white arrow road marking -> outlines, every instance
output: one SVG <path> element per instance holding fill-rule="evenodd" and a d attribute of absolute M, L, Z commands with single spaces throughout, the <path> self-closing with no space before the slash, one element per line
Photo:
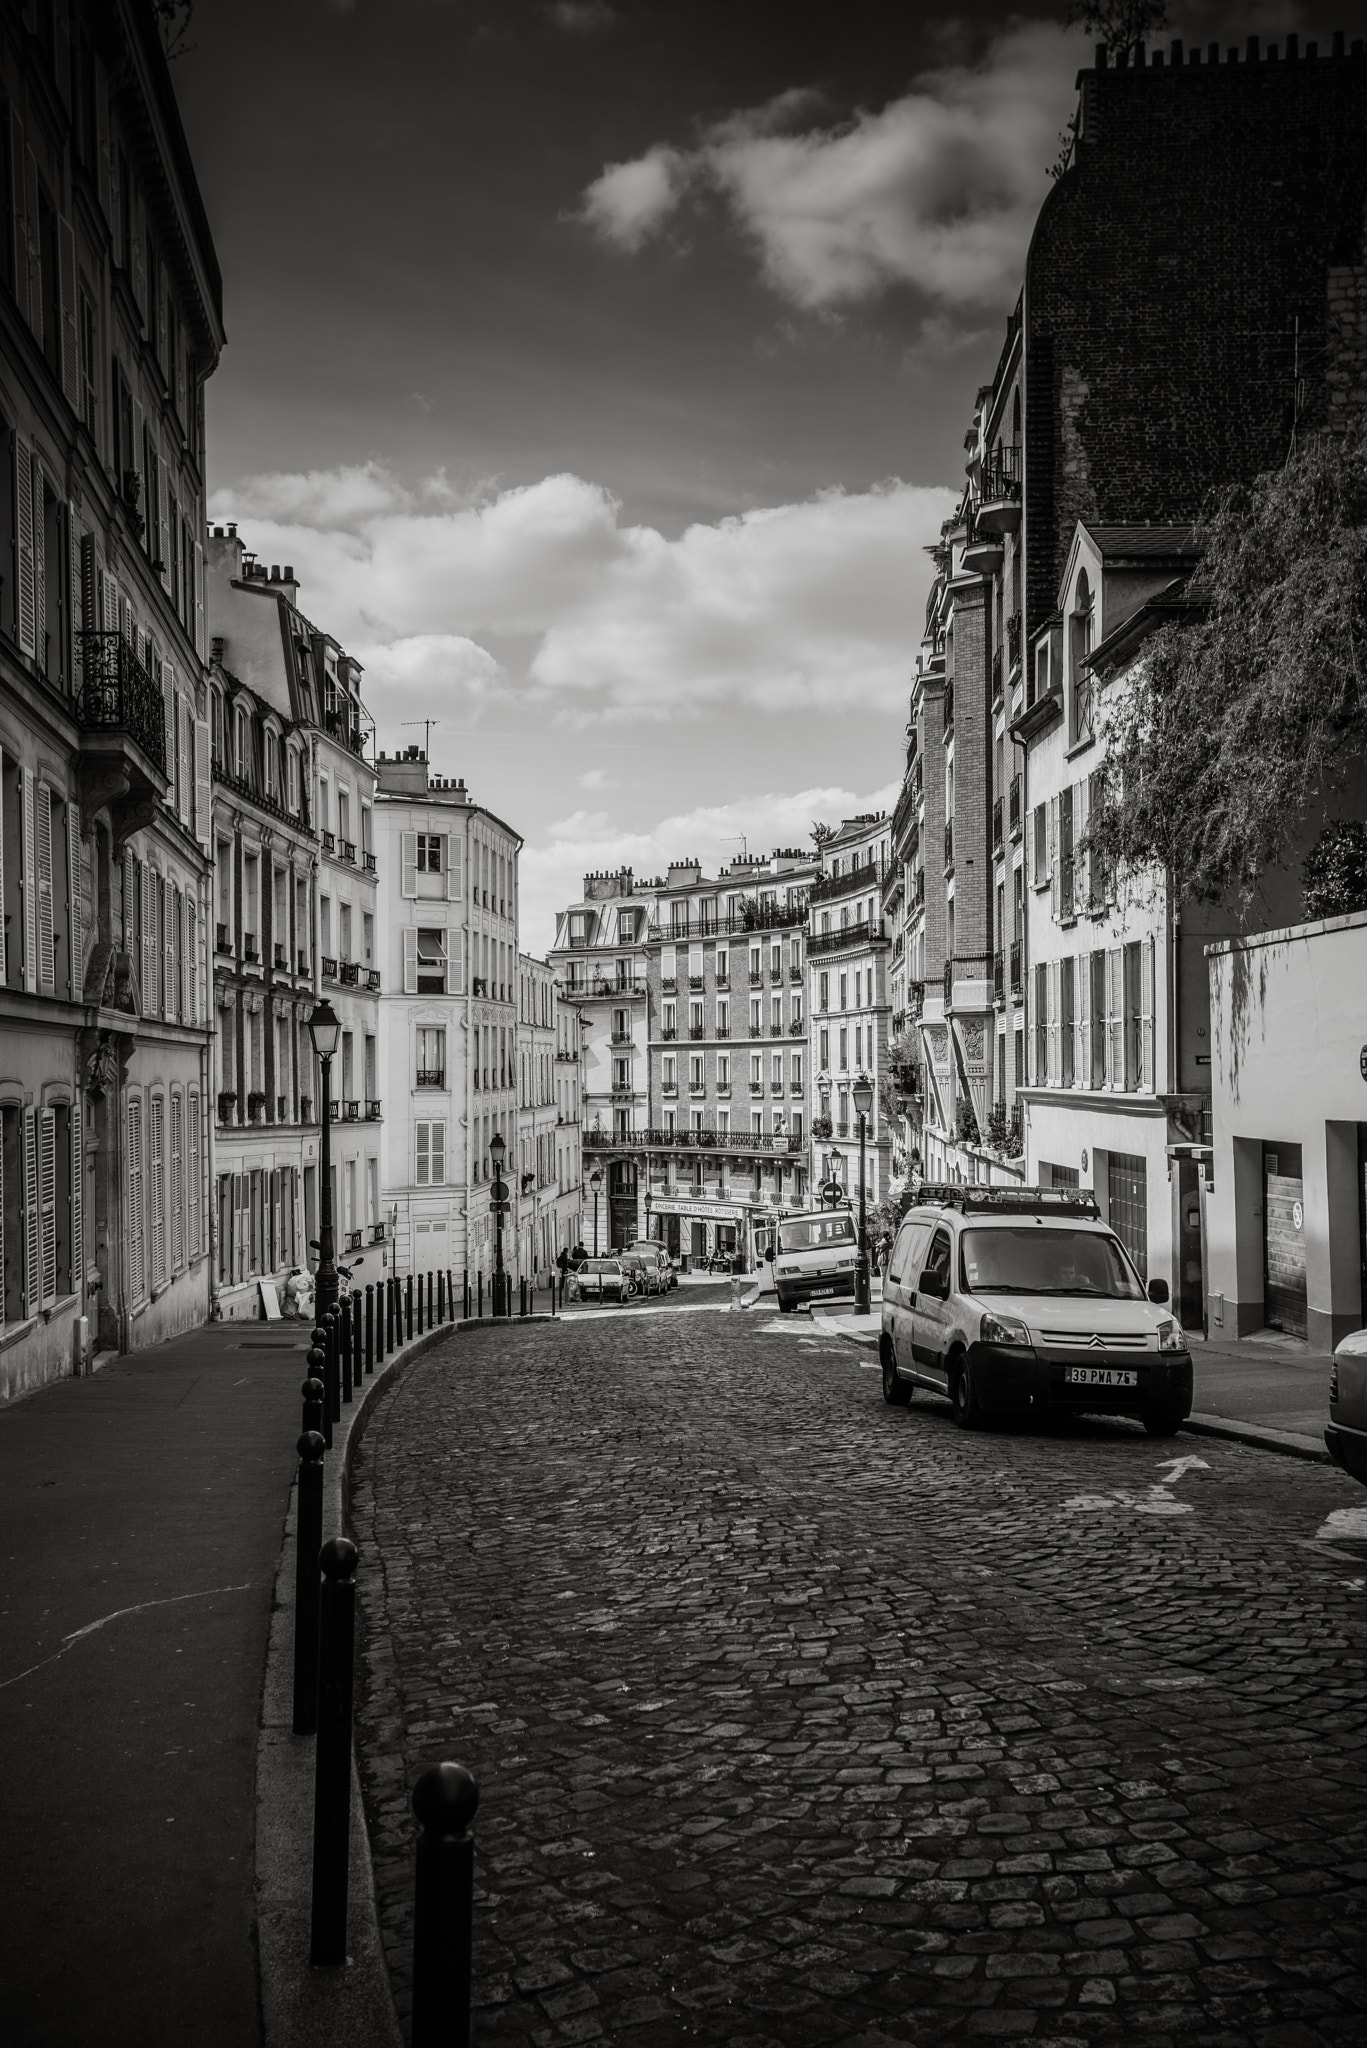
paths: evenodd
<path fill-rule="evenodd" d="M 1167 1486 L 1175 1485 L 1188 1471 L 1195 1469 L 1210 1469 L 1206 1460 L 1198 1456 L 1188 1455 L 1159 1462 L 1158 1470 L 1167 1470 L 1168 1476 L 1163 1484 Z"/>
<path fill-rule="evenodd" d="M 1197 1456 L 1184 1456 L 1160 1462 L 1158 1469 L 1169 1474 L 1164 1482 L 1151 1484 L 1146 1494 L 1138 1495 L 1120 1489 L 1111 1495 L 1085 1494 L 1073 1497 L 1061 1504 L 1064 1512 L 1097 1512 L 1117 1507 L 1152 1515 L 1169 1516 L 1185 1514 L 1194 1511 L 1191 1503 L 1178 1500 L 1169 1489 L 1192 1469 L 1210 1469 L 1206 1460 Z M 1351 1511 L 1367 1515 L 1367 1511 L 1357 1510 Z"/>
<path fill-rule="evenodd" d="M 1367 1539 L 1367 1508 L 1353 1507 L 1332 1511 L 1317 1532 L 1317 1539 L 1352 1538 Z"/>

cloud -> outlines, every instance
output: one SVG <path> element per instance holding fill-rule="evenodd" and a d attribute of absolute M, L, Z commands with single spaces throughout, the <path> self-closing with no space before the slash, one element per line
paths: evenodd
<path fill-rule="evenodd" d="M 768 853 L 776 847 L 810 847 L 810 822 L 818 817 L 833 822 L 850 815 L 892 809 L 900 784 L 893 782 L 862 795 L 837 784 L 817 784 L 794 791 L 767 791 L 737 801 L 675 812 L 647 831 L 625 832 L 614 828 L 610 815 L 601 811 L 577 811 L 548 825 L 541 843 L 524 847 L 519 863 L 523 946 L 542 953 L 553 941 L 556 912 L 581 894 L 584 873 L 630 865 L 638 878 L 662 873 L 671 859 L 694 855 L 711 874 L 746 846 L 751 853 Z"/>
<path fill-rule="evenodd" d="M 602 0 L 554 0 L 547 10 L 550 19 L 558 27 L 572 34 L 591 35 L 605 32 L 616 26 L 617 17 L 613 9 Z"/>
<path fill-rule="evenodd" d="M 592 768 L 582 773 L 577 780 L 577 786 L 586 791 L 594 791 L 615 786 L 602 768 Z"/>
<path fill-rule="evenodd" d="M 211 517 L 236 519 L 246 543 L 269 560 L 292 563 L 302 579 L 302 608 L 339 637 L 367 667 L 366 697 L 384 732 L 392 715 L 451 709 L 473 719 L 498 706 L 561 724 L 668 722 L 699 717 L 719 705 L 766 710 L 894 711 L 900 706 L 920 629 L 929 572 L 921 550 L 954 507 L 954 492 L 892 480 L 862 492 L 826 491 L 800 503 L 757 509 L 667 537 L 652 527 L 627 524 L 610 492 L 572 474 L 462 496 L 440 473 L 410 488 L 376 462 L 335 471 L 257 476 L 213 495 Z"/>
<path fill-rule="evenodd" d="M 586 193 L 582 217 L 615 246 L 632 252 L 661 229 L 692 189 L 711 191 L 757 250 L 763 276 L 775 291 L 806 311 L 823 311 L 868 298 L 894 284 L 913 285 L 932 305 L 960 309 L 998 308 L 1014 298 L 1031 227 L 1047 189 L 1045 175 L 1073 107 L 1075 71 L 1087 48 L 1083 39 L 1048 22 L 1014 22 L 973 62 L 949 62 L 922 74 L 907 93 L 883 108 L 826 128 L 798 125 L 810 114 L 811 96 L 797 93 L 727 117 L 688 152 L 659 145 L 634 162 L 609 167 Z"/>
<path fill-rule="evenodd" d="M 609 165 L 585 190 L 579 217 L 614 246 L 627 253 L 634 253 L 652 236 L 674 210 L 682 194 L 687 174 L 685 159 L 675 150 L 659 145 L 636 160 Z"/>

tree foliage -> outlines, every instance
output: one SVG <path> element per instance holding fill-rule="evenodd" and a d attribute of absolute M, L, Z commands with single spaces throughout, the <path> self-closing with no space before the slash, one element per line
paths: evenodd
<path fill-rule="evenodd" d="M 1306 859 L 1303 872 L 1304 910 L 1307 921 L 1338 916 L 1367 908 L 1367 826 L 1358 821 L 1342 821 L 1328 826 Z"/>
<path fill-rule="evenodd" d="M 187 40 L 195 9 L 195 0 L 151 0 L 153 14 L 157 22 L 167 59 L 172 59 L 187 53 L 193 46 Z"/>
<path fill-rule="evenodd" d="M 1103 694 L 1102 728 L 1107 748 L 1104 782 L 1089 819 L 1089 850 L 1121 878 L 1167 868 L 1179 898 L 1250 897 L 1267 866 L 1289 861 L 1307 814 L 1317 802 L 1362 782 L 1367 719 L 1362 657 L 1367 646 L 1367 433 L 1315 437 L 1302 444 L 1282 469 L 1221 491 L 1196 529 L 1202 556 L 1188 586 L 1189 614 L 1154 633 L 1123 690 L 1113 686 Z"/>
<path fill-rule="evenodd" d="M 1131 56 L 1139 44 L 1167 25 L 1170 16 L 1167 0 L 1071 0 L 1064 17 L 1068 25 L 1080 27 L 1103 42 L 1113 57 L 1122 54 Z"/>

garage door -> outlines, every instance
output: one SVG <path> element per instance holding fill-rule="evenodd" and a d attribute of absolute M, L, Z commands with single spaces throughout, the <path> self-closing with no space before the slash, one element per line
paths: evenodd
<path fill-rule="evenodd" d="M 1265 1324 L 1304 1339 L 1307 1332 L 1307 1304 L 1302 1155 L 1299 1145 L 1264 1145 L 1264 1213 Z"/>
<path fill-rule="evenodd" d="M 1147 1165 L 1144 1156 L 1108 1153 L 1108 1195 L 1110 1224 L 1132 1258 L 1142 1278 L 1147 1279 Z"/>

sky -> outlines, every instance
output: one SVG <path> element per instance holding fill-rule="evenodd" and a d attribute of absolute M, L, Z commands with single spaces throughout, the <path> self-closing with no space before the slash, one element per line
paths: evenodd
<path fill-rule="evenodd" d="M 629 863 L 642 875 L 686 854 L 705 862 L 807 841 L 812 823 L 894 803 L 934 540 L 963 487 L 964 440 L 978 387 L 991 377 L 1088 41 L 1057 15 L 973 4 L 934 16 L 893 0 L 200 0 L 173 76 L 223 270 L 227 348 L 208 388 L 209 516 L 235 519 L 248 547 L 300 574 L 302 609 L 364 663 L 366 700 L 386 752 L 431 736 L 430 758 L 522 834 L 522 944 L 542 953 L 587 870 Z M 1256 0 L 1234 13 L 1201 1 L 1174 11 L 1173 34 L 1315 33 L 1303 9 Z M 1362 1 L 1332 19 L 1357 34 Z"/>

